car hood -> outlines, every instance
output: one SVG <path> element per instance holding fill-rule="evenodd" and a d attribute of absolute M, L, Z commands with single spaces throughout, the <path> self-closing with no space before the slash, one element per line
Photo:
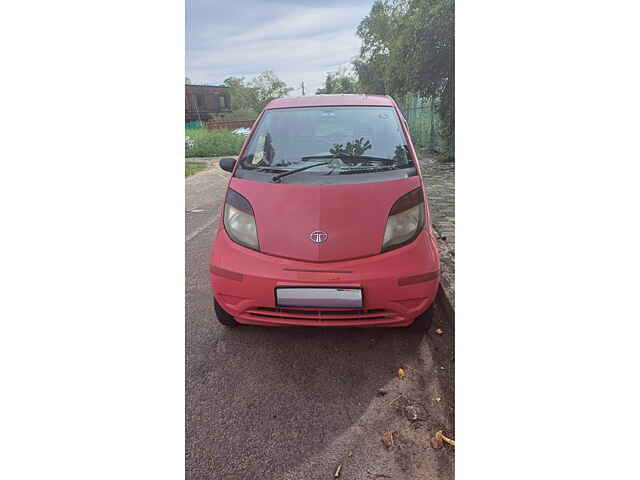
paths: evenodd
<path fill-rule="evenodd" d="M 246 198 L 252 206 L 255 215 L 260 251 L 266 254 L 311 262 L 329 262 L 370 256 L 380 253 L 388 214 L 395 202 L 403 195 L 421 186 L 418 175 L 404 179 L 369 183 L 341 185 L 303 185 L 270 183 L 232 178 L 229 186 Z M 323 243 L 314 243 L 309 236 L 314 231 L 326 232 L 327 238 Z"/>

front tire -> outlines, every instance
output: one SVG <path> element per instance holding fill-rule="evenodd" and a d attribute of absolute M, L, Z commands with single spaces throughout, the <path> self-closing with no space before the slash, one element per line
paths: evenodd
<path fill-rule="evenodd" d="M 427 332 L 431 325 L 433 318 L 434 311 L 435 305 L 435 300 L 430 307 L 424 312 L 416 318 L 412 324 L 408 326 L 409 329 L 415 331 Z"/>
<path fill-rule="evenodd" d="M 239 323 L 235 321 L 234 317 L 232 316 L 222 308 L 214 298 L 214 308 L 216 316 L 219 322 L 224 325 L 230 327 L 234 327 L 239 326 Z"/>

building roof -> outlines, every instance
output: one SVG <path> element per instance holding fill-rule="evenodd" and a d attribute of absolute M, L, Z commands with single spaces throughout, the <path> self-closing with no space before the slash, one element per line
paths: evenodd
<path fill-rule="evenodd" d="M 266 109 L 317 106 L 395 106 L 393 101 L 389 96 L 358 94 L 338 94 L 336 95 L 321 95 L 280 98 L 272 101 L 267 105 Z"/>
<path fill-rule="evenodd" d="M 214 88 L 221 88 L 228 89 L 229 87 L 225 85 L 209 85 L 189 84 L 185 84 L 185 87 L 196 87 L 201 88 L 199 87 Z"/>

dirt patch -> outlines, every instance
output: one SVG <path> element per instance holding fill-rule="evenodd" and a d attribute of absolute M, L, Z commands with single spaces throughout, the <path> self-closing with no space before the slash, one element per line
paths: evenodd
<path fill-rule="evenodd" d="M 454 327 L 437 304 L 434 318 L 434 323 L 425 338 L 425 347 L 419 352 L 417 365 L 399 365 L 406 373 L 404 377 L 398 377 L 377 395 L 386 402 L 383 417 L 385 423 L 379 434 L 379 454 L 382 460 L 376 469 L 367 470 L 365 477 L 353 477 L 370 479 L 385 478 L 419 479 L 426 478 L 436 472 L 437 478 L 450 480 L 454 478 L 454 447 L 446 445 L 438 449 L 431 448 L 431 439 L 440 429 L 451 438 L 455 438 L 454 415 Z M 384 441 L 385 433 L 392 436 L 392 444 Z M 438 328 L 443 332 L 439 335 L 434 332 Z"/>

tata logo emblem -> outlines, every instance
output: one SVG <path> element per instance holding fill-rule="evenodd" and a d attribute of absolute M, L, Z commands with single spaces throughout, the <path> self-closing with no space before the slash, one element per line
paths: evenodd
<path fill-rule="evenodd" d="M 326 232 L 317 230 L 318 231 L 314 231 L 309 234 L 309 239 L 310 237 L 311 241 L 317 244 L 322 243 L 326 241 L 328 237 L 328 235 Z"/>

